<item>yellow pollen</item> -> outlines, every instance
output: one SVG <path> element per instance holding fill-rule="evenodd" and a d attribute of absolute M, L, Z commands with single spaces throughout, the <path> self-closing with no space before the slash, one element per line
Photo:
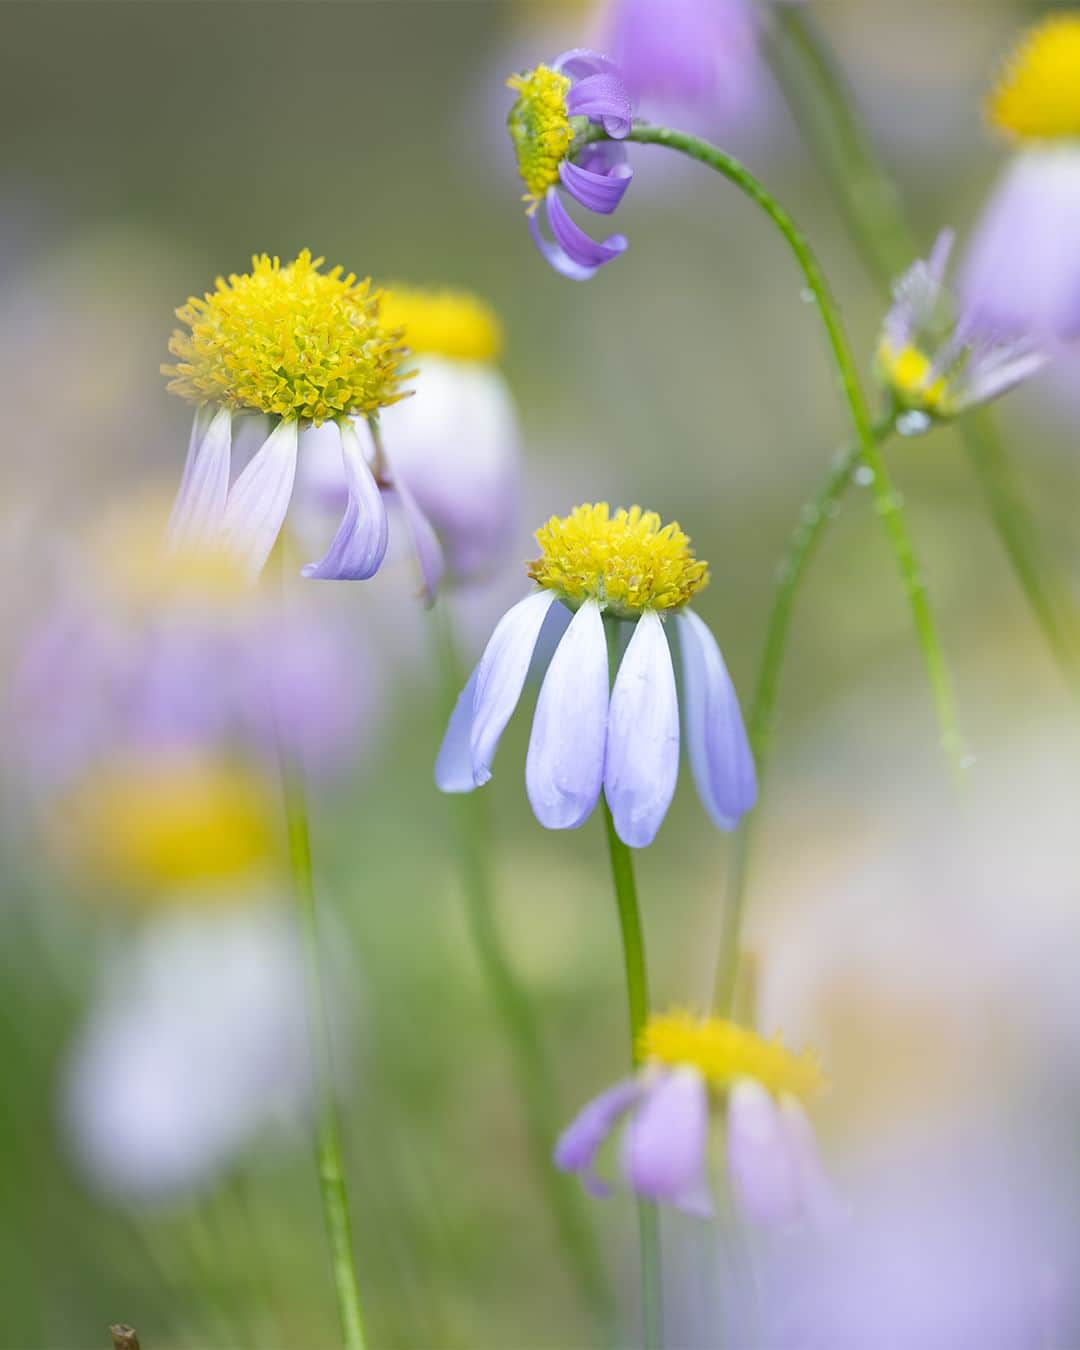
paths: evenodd
<path fill-rule="evenodd" d="M 493 362 L 498 358 L 503 346 L 502 326 L 495 312 L 479 298 L 468 292 L 448 289 L 433 290 L 393 285 L 382 292 L 381 315 L 385 325 L 402 332 L 402 341 L 413 355 L 430 354 L 466 361 Z"/>
<path fill-rule="evenodd" d="M 580 505 L 565 518 L 553 517 L 535 534 L 543 555 L 529 565 L 528 574 L 542 587 L 554 590 L 574 606 L 592 598 L 619 617 L 638 617 L 645 609 L 670 610 L 684 605 L 709 582 L 708 563 L 696 559 L 688 538 L 675 522 L 662 527 L 660 516 L 636 506 L 611 513 L 607 503 Z"/>
<path fill-rule="evenodd" d="M 879 378 L 892 392 L 901 406 L 943 416 L 949 413 L 949 382 L 947 376 L 941 374 L 932 380 L 932 360 L 919 348 L 909 343 L 898 351 L 884 340 L 877 351 L 877 366 Z"/>
<path fill-rule="evenodd" d="M 559 166 L 566 157 L 575 135 L 574 123 L 567 113 L 566 95 L 571 85 L 570 79 L 543 64 L 531 71 L 508 78 L 505 84 L 519 94 L 508 115 L 508 129 L 515 148 L 520 175 L 527 189 L 524 199 L 533 213 L 549 187 L 557 182 Z"/>
<path fill-rule="evenodd" d="M 1080 12 L 1069 12 L 1048 18 L 1028 30 L 1006 59 L 997 83 L 987 102 L 987 114 L 991 123 L 1013 140 L 1030 141 L 1080 137 Z"/>
<path fill-rule="evenodd" d="M 253 874 L 276 860 L 275 799 L 264 779 L 233 764 L 187 753 L 119 760 L 82 784 L 64 803 L 53 834 L 62 856 L 106 885 L 117 885 L 147 900 L 182 889 L 213 888 Z"/>
<path fill-rule="evenodd" d="M 398 383 L 408 375 L 399 369 L 404 355 L 400 333 L 386 326 L 380 318 L 380 296 L 369 283 L 336 267 L 325 273 L 319 270 L 324 260 L 305 250 L 286 266 L 265 254 L 253 257 L 251 273 L 216 279 L 216 289 L 201 298 L 193 297 L 175 313 L 192 331 L 175 330 L 168 346 L 177 363 L 160 367 L 171 378 L 168 389 L 197 405 L 220 404 L 234 410 L 250 410 L 316 425 L 341 416 L 373 413 L 405 396 Z"/>
<path fill-rule="evenodd" d="M 778 1037 L 768 1040 L 731 1022 L 713 1017 L 697 1017 L 684 1010 L 650 1017 L 639 1038 L 638 1049 L 643 1061 L 668 1067 L 691 1066 L 698 1069 L 712 1087 L 723 1093 L 741 1079 L 752 1079 L 775 1096 L 789 1094 L 803 1101 L 809 1101 L 827 1085 L 816 1056 L 808 1052 L 796 1055 L 789 1051 Z"/>

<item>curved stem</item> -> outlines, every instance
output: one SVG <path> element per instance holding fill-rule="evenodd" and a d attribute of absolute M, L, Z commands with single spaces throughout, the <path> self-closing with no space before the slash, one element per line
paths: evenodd
<path fill-rule="evenodd" d="M 771 45 L 774 70 L 797 124 L 824 173 L 858 249 L 887 298 L 894 278 L 917 256 L 918 247 L 905 216 L 898 188 L 880 161 L 858 115 L 853 95 L 817 24 L 804 5 L 782 5 L 773 12 L 777 32 Z M 1078 622 L 1071 600 L 1048 570 L 1040 553 L 1037 531 L 1008 454 L 987 409 L 962 418 L 957 429 L 984 496 L 992 524 L 1016 578 L 1065 681 L 1075 694 L 1080 694 L 1080 657 L 1077 652 Z"/>
<path fill-rule="evenodd" d="M 849 487 L 861 457 L 860 447 L 852 445 L 837 454 L 816 493 L 803 507 L 778 570 L 776 589 L 769 617 L 747 726 L 760 783 L 765 781 L 780 675 L 786 651 L 796 596 L 825 529 Z M 746 882 L 755 813 L 749 813 L 742 821 L 732 845 L 712 1001 L 719 1016 L 733 1016 L 738 977 L 740 940 L 746 905 Z M 879 447 L 895 429 L 892 415 L 881 419 L 873 428 L 874 441 Z"/>
<path fill-rule="evenodd" d="M 649 1014 L 649 998 L 644 946 L 631 850 L 618 837 L 610 809 L 605 799 L 603 806 L 612 875 L 620 922 L 629 1012 L 631 1062 L 636 1069 L 641 1063 L 639 1049 L 641 1034 Z M 644 1342 L 647 1350 L 658 1350 L 663 1341 L 662 1279 L 658 1213 L 654 1204 L 641 1199 L 637 1202 L 641 1256 L 641 1287 Z"/>
<path fill-rule="evenodd" d="M 747 168 L 720 148 L 696 136 L 656 126 L 635 124 L 626 139 L 638 143 L 664 145 L 704 164 L 730 180 L 767 215 L 788 244 L 820 312 L 841 391 L 848 408 L 862 460 L 871 471 L 876 508 L 881 517 L 905 588 L 934 702 L 941 742 L 955 778 L 961 782 L 967 773 L 963 745 L 956 723 L 950 679 L 930 606 L 927 590 L 917 561 L 901 503 L 874 438 L 869 409 L 860 384 L 853 354 L 824 274 L 807 240 L 788 213 Z M 591 140 L 606 139 L 603 129 L 594 126 L 586 136 Z"/>
<path fill-rule="evenodd" d="M 557 1097 L 555 1080 L 529 1000 L 514 971 L 499 928 L 491 877 L 487 802 L 478 792 L 448 801 L 456 830 L 467 921 L 473 945 L 512 1054 L 535 1170 L 544 1187 L 561 1244 L 581 1287 L 582 1295 L 599 1323 L 609 1329 L 613 1316 L 612 1298 L 593 1234 L 581 1206 L 578 1187 L 552 1167 L 551 1156 L 559 1126 L 554 1114 Z M 444 675 L 445 714 L 448 718 L 465 679 L 446 602 L 435 606 L 431 617 L 439 647 L 439 663 Z"/>
<path fill-rule="evenodd" d="M 334 1083 L 329 1015 L 322 977 L 306 796 L 300 767 L 292 763 L 278 741 L 287 826 L 289 855 L 302 934 L 308 990 L 309 1030 L 317 1082 L 316 1151 L 324 1214 L 343 1335 L 345 1350 L 366 1350 L 361 1305 L 354 1264 L 351 1226 Z"/>

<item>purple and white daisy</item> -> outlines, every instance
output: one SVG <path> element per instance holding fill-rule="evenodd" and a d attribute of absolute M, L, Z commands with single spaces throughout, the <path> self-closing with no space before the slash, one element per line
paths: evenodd
<path fill-rule="evenodd" d="M 579 506 L 567 518 L 553 518 L 536 534 L 543 553 L 528 570 L 541 589 L 515 605 L 501 620 L 456 705 L 436 765 L 436 782 L 443 792 L 468 792 L 488 781 L 500 737 L 516 707 L 543 629 L 562 632 L 539 693 L 526 764 L 526 790 L 537 820 L 548 829 L 576 829 L 593 813 L 602 789 L 620 839 L 630 847 L 643 848 L 653 841 L 674 795 L 679 767 L 680 707 L 665 620 L 677 627 L 682 655 L 683 709 L 689 758 L 702 803 L 718 828 L 732 829 L 756 799 L 756 773 L 737 697 L 714 637 L 686 604 L 708 582 L 707 564 L 695 559 L 686 535 L 674 523 L 662 528 L 659 516 L 636 507 L 611 514 L 607 503 Z M 609 650 L 617 651 L 630 632 L 611 682 Z"/>
<path fill-rule="evenodd" d="M 561 200 L 560 189 L 588 211 L 609 216 L 617 209 L 633 175 L 623 148 L 608 141 L 584 146 L 579 139 L 591 123 L 601 125 L 609 137 L 619 140 L 630 134 L 634 104 L 619 68 L 605 57 L 583 48 L 562 53 L 550 66 L 542 65 L 506 80 L 518 96 L 508 116 L 508 126 L 518 159 L 519 173 L 525 185 L 530 228 L 540 252 L 559 273 L 573 280 L 588 280 L 604 265 L 625 251 L 628 241 L 619 233 L 599 243 L 577 225 Z M 542 204 L 552 237 L 544 235 L 538 216 Z"/>
<path fill-rule="evenodd" d="M 939 234 L 929 258 L 915 262 L 894 285 L 894 302 L 885 319 L 876 355 L 876 373 L 900 411 L 897 427 L 907 435 L 927 430 L 934 419 L 947 419 L 995 398 L 1041 370 L 1047 358 L 1028 338 L 999 338 L 990 337 L 966 312 L 956 322 L 952 317 L 952 300 L 945 286 L 945 275 L 954 240 L 954 233 L 948 229 Z"/>
<path fill-rule="evenodd" d="M 714 1213 L 708 1165 L 711 1108 L 722 1104 L 726 1129 L 728 1179 L 742 1213 L 761 1224 L 789 1225 L 805 1219 L 822 1227 L 834 1223 L 842 1209 L 822 1168 L 813 1129 L 804 1105 L 824 1083 L 814 1056 L 790 1054 L 777 1040 L 766 1040 L 730 1022 L 675 1013 L 651 1016 L 643 1029 L 640 1046 L 643 1066 L 636 1075 L 609 1088 L 587 1105 L 560 1138 L 553 1157 L 560 1170 L 577 1173 L 588 1191 L 599 1198 L 610 1193 L 610 1186 L 597 1175 L 596 1164 L 601 1148 L 625 1118 L 619 1166 L 625 1183 L 638 1195 L 701 1217 Z"/>

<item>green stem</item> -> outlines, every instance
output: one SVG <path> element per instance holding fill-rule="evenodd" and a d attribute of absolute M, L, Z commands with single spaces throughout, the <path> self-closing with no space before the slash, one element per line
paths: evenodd
<path fill-rule="evenodd" d="M 620 923 L 629 1011 L 631 1061 L 635 1069 L 641 1065 L 639 1047 L 642 1032 L 649 1015 L 649 998 L 644 945 L 631 851 L 618 836 L 610 809 L 605 799 L 603 806 L 612 875 Z M 655 1204 L 640 1199 L 637 1204 L 640 1236 L 642 1317 L 646 1350 L 658 1350 L 663 1342 L 662 1268 L 658 1214 Z"/>
<path fill-rule="evenodd" d="M 863 462 L 871 470 L 876 509 L 881 516 L 905 589 L 932 694 L 942 746 L 958 783 L 967 776 L 963 745 L 956 723 L 950 679 L 932 613 L 926 586 L 919 567 L 901 503 L 874 438 L 869 409 L 859 381 L 854 357 L 828 284 L 809 242 L 783 207 L 743 164 L 720 148 L 696 136 L 660 127 L 635 124 L 626 139 L 637 143 L 661 145 L 687 155 L 726 177 L 765 213 L 788 244 L 820 312 L 841 392 L 847 405 Z M 601 128 L 593 127 L 585 139 L 596 140 L 607 138 Z"/>
<path fill-rule="evenodd" d="M 449 801 L 456 832 L 467 918 L 471 939 L 513 1055 L 535 1171 L 541 1180 L 561 1243 L 581 1286 L 582 1295 L 600 1325 L 610 1328 L 614 1312 L 611 1294 L 593 1234 L 581 1206 L 578 1186 L 555 1170 L 550 1160 L 559 1125 L 553 1110 L 558 1099 L 554 1077 L 529 1000 L 513 970 L 498 924 L 491 875 L 487 803 L 479 792 Z M 444 703 L 447 718 L 464 680 L 447 605 L 437 605 L 430 618 L 439 643 L 439 663 L 444 675 Z"/>
<path fill-rule="evenodd" d="M 778 5 L 774 15 L 779 40 L 771 43 L 774 68 L 795 120 L 820 165 L 845 218 L 849 232 L 887 298 L 894 280 L 918 253 L 896 185 L 881 163 L 858 115 L 852 94 L 813 16 L 803 5 Z M 1077 653 L 1077 619 L 1071 601 L 1051 575 L 1042 557 L 1036 528 L 1007 451 L 987 409 L 963 418 L 957 428 L 986 502 L 990 518 L 1016 578 L 1065 681 L 1075 694 L 1080 694 L 1080 663 Z"/>
<path fill-rule="evenodd" d="M 335 1093 L 329 1018 L 321 967 L 306 795 L 300 766 L 293 764 L 279 742 L 279 755 L 287 826 L 288 848 L 301 929 L 308 989 L 309 1031 L 317 1081 L 316 1153 L 324 1214 L 345 1350 L 366 1350 L 361 1305 L 354 1265 L 351 1226 Z"/>
<path fill-rule="evenodd" d="M 760 784 L 765 782 L 780 676 L 784 661 L 796 597 L 827 524 L 834 515 L 850 485 L 862 454 L 856 445 L 842 450 L 834 459 L 815 495 L 804 505 L 778 570 L 776 589 L 769 615 L 748 722 L 749 735 Z M 738 978 L 741 932 L 745 914 L 747 874 L 755 812 L 743 818 L 733 843 L 728 868 L 728 879 L 712 1001 L 719 1016 L 733 1016 Z M 876 444 L 880 446 L 895 428 L 891 413 L 872 428 Z"/>

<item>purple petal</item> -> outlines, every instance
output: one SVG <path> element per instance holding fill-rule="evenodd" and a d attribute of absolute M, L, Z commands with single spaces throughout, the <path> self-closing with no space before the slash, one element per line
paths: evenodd
<path fill-rule="evenodd" d="M 291 498 L 297 463 L 298 430 L 296 421 L 281 421 L 270 434 L 240 475 L 228 495 L 224 515 L 224 529 L 229 542 L 239 553 L 254 577 L 261 571 L 279 535 Z"/>
<path fill-rule="evenodd" d="M 473 762 L 470 746 L 478 668 L 473 673 L 456 701 L 436 762 L 435 781 L 439 790 L 445 793 L 470 793 L 477 785 L 473 770 Z"/>
<path fill-rule="evenodd" d="M 848 1216 L 849 1211 L 838 1196 L 823 1167 L 814 1130 L 808 1115 L 801 1103 L 791 1095 L 785 1095 L 780 1102 L 780 1117 L 796 1176 L 802 1213 L 819 1231 L 826 1232 L 837 1229 Z"/>
<path fill-rule="evenodd" d="M 428 607 L 434 603 L 437 590 L 446 568 L 442 548 L 431 523 L 420 507 L 408 484 L 405 476 L 395 468 L 395 462 L 384 448 L 384 455 L 391 473 L 393 488 L 401 504 L 420 568 L 423 584 L 423 596 Z"/>
<path fill-rule="evenodd" d="M 551 68 L 574 79 L 582 79 L 598 74 L 621 76 L 620 68 L 609 58 L 589 48 L 574 48 L 561 53 L 552 63 Z"/>
<path fill-rule="evenodd" d="M 629 1184 L 638 1194 L 700 1213 L 703 1197 L 707 1197 L 708 1103 L 707 1087 L 699 1071 L 689 1066 L 662 1073 L 652 1084 L 629 1122 L 623 1139 L 622 1169 Z"/>
<path fill-rule="evenodd" d="M 559 175 L 564 186 L 579 203 L 588 209 L 601 214 L 611 214 L 617 209 L 633 175 L 633 169 L 626 163 L 613 165 L 609 170 L 600 172 L 585 168 L 568 160 L 563 160 L 559 167 Z"/>
<path fill-rule="evenodd" d="M 491 778 L 491 766 L 501 736 L 520 698 L 536 644 L 545 620 L 556 598 L 554 591 L 540 589 L 515 605 L 503 616 L 490 639 L 477 668 L 473 720 L 470 738 L 474 783 L 480 786 Z"/>
<path fill-rule="evenodd" d="M 756 1080 L 744 1079 L 734 1085 L 729 1096 L 727 1131 L 728 1168 L 734 1193 L 741 1208 L 749 1218 L 764 1224 L 790 1224 L 800 1216 L 800 1197 L 796 1166 L 778 1106 L 770 1094 Z"/>
<path fill-rule="evenodd" d="M 554 1164 L 563 1171 L 580 1173 L 583 1185 L 594 1196 L 600 1197 L 610 1193 L 610 1188 L 597 1178 L 594 1171 L 595 1157 L 623 1114 L 632 1107 L 642 1094 L 642 1085 L 636 1077 L 618 1083 L 587 1104 L 558 1140 L 554 1153 Z"/>
<path fill-rule="evenodd" d="M 638 622 L 618 669 L 610 700 L 605 765 L 604 788 L 619 838 L 630 847 L 641 848 L 652 844 L 676 789 L 679 758 L 679 714 L 674 672 L 664 625 L 655 612 L 646 611 Z"/>
<path fill-rule="evenodd" d="M 222 525 L 228 492 L 231 461 L 232 415 L 227 409 L 200 408 L 195 415 L 189 447 L 181 482 L 168 525 L 168 542 L 174 546 L 205 543 L 216 535 Z"/>
<path fill-rule="evenodd" d="M 319 562 L 306 565 L 302 570 L 303 576 L 313 579 L 342 580 L 365 580 L 375 575 L 382 563 L 388 543 L 388 521 L 382 494 L 369 466 L 355 426 L 347 418 L 339 422 L 342 454 L 348 500 L 341 524 L 324 558 Z"/>
<path fill-rule="evenodd" d="M 566 109 L 570 116 L 584 116 L 594 121 L 601 121 L 608 135 L 617 139 L 625 138 L 632 128 L 633 103 L 628 89 L 620 74 L 598 73 L 575 82 L 566 95 Z"/>
<path fill-rule="evenodd" d="M 601 242 L 595 241 L 573 221 L 562 202 L 555 188 L 550 188 L 546 197 L 548 218 L 555 241 L 566 255 L 579 266 L 595 270 L 623 253 L 627 247 L 627 239 L 621 235 L 613 235 Z"/>
<path fill-rule="evenodd" d="M 548 829 L 576 829 L 588 818 L 596 804 L 602 783 L 609 693 L 608 659 L 603 620 L 597 603 L 590 599 L 577 611 L 553 656 L 538 699 L 526 762 L 526 790 L 537 820 Z"/>
<path fill-rule="evenodd" d="M 557 243 L 544 237 L 541 231 L 536 212 L 527 218 L 530 231 L 539 250 L 549 265 L 561 275 L 575 281 L 585 281 L 591 279 L 600 268 L 596 267 L 585 267 L 573 261 Z"/>
<path fill-rule="evenodd" d="M 700 797 L 713 822 L 721 829 L 733 829 L 741 816 L 753 806 L 756 799 L 756 771 L 736 694 L 717 644 L 707 626 L 692 611 L 684 610 L 677 617 L 683 662 L 684 717 L 689 758 Z"/>

